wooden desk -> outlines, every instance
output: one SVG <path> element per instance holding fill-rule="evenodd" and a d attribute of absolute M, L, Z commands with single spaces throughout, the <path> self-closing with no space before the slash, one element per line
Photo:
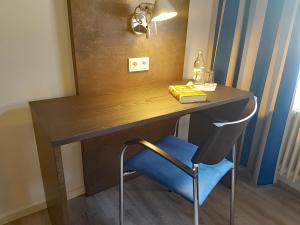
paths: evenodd
<path fill-rule="evenodd" d="M 168 93 L 168 84 L 161 84 L 159 85 L 144 86 L 135 89 L 118 91 L 99 96 L 87 96 L 83 97 L 77 96 L 30 102 L 33 121 L 40 163 L 47 203 L 49 214 L 53 225 L 67 225 L 71 224 L 70 219 L 71 212 L 68 207 L 60 146 L 65 144 L 88 139 L 117 132 L 134 127 L 148 124 L 152 122 L 178 117 L 183 115 L 217 107 L 248 99 L 251 93 L 235 89 L 219 86 L 215 92 L 209 94 L 207 103 L 181 104 Z"/>

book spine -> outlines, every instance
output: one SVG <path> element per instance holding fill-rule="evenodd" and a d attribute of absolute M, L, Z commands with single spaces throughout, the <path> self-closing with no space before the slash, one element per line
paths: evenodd
<path fill-rule="evenodd" d="M 169 86 L 169 91 L 179 102 L 180 100 L 180 94 L 173 86 Z"/>

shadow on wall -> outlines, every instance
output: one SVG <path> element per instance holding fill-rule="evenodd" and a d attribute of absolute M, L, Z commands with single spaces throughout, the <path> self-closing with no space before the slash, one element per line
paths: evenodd
<path fill-rule="evenodd" d="M 23 205 L 30 205 L 38 199 L 42 202 L 44 199 L 44 194 L 41 179 L 39 164 L 36 150 L 35 141 L 31 117 L 29 108 L 24 105 L 22 107 L 13 109 L 0 114 L 0 141 L 1 145 L 0 152 L 1 155 L 0 160 L 0 214 L 8 209 L 16 209 L 20 207 L 20 202 Z"/>
<path fill-rule="evenodd" d="M 13 105 L 13 109 L 1 113 L 0 109 L 0 161 L 0 225 L 2 219 L 12 218 L 16 215 L 28 212 L 41 209 L 44 205 L 45 200 L 43 187 L 37 150 L 35 141 L 34 132 L 30 110 L 27 104 L 18 107 Z M 81 152 L 80 143 L 74 143 L 62 147 L 62 153 L 68 198 L 76 197 L 85 193 L 83 179 Z"/>
<path fill-rule="evenodd" d="M 4 1 L 0 8 L 0 26 L 2 30 L 0 39 L 0 120 L 0 224 L 4 220 L 27 213 L 36 206 L 44 202 L 44 194 L 34 134 L 32 122 L 28 101 L 70 95 L 74 95 L 75 91 L 70 43 L 66 1 L 56 0 L 39 1 L 29 0 L 25 2 L 15 1 Z M 78 175 L 81 171 L 81 160 L 80 149 L 79 145 L 63 147 L 66 149 L 73 149 L 63 154 L 66 163 L 65 167 L 67 186 L 76 188 L 82 184 L 82 175 Z M 16 9 L 20 9 L 18 15 L 15 14 Z"/>

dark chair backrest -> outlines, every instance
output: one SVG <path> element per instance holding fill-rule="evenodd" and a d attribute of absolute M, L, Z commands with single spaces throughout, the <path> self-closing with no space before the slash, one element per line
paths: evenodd
<path fill-rule="evenodd" d="M 195 164 L 201 163 L 210 164 L 214 164 L 219 162 L 225 158 L 231 151 L 233 146 L 238 140 L 244 131 L 249 121 L 256 112 L 257 110 L 257 99 L 255 96 L 251 102 L 250 100 L 248 106 L 245 111 L 242 115 L 240 119 L 230 122 L 217 122 L 213 123 L 214 125 L 214 130 L 205 143 L 198 147 L 198 148 L 191 161 Z"/>

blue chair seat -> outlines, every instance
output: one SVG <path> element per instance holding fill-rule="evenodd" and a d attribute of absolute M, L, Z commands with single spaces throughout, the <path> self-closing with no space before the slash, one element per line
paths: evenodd
<path fill-rule="evenodd" d="M 125 162 L 125 169 L 134 170 L 150 178 L 174 192 L 178 194 L 187 200 L 193 203 L 193 182 L 192 178 L 167 160 L 146 148 Z M 225 159 L 222 161 L 213 165 L 199 164 L 199 206 L 203 203 L 213 189 L 227 172 L 233 168 L 233 163 Z M 198 147 L 197 146 L 172 136 L 167 136 L 154 143 L 158 147 L 167 152 L 191 168 L 192 168 L 192 164 L 191 159 Z"/>

